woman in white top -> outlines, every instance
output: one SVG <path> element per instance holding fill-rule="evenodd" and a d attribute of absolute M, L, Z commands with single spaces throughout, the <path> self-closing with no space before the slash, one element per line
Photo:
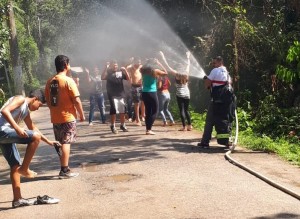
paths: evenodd
<path fill-rule="evenodd" d="M 176 96 L 177 101 L 180 113 L 180 115 L 182 123 L 182 128 L 178 130 L 181 131 L 190 131 L 192 130 L 191 119 L 189 111 L 190 93 L 188 85 L 189 74 L 190 64 L 190 52 L 186 52 L 187 60 L 187 65 L 185 69 L 178 70 L 178 71 L 170 67 L 162 51 L 160 51 L 160 52 L 162 59 L 170 72 L 172 74 L 175 76 Z"/>

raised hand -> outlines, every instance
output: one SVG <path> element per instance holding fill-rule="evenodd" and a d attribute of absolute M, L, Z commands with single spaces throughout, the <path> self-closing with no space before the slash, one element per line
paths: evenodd
<path fill-rule="evenodd" d="M 165 58 L 164 53 L 161 51 L 159 51 L 159 53 L 163 59 Z"/>
<path fill-rule="evenodd" d="M 187 58 L 190 58 L 191 53 L 189 52 L 191 51 L 187 51 L 186 54 Z"/>

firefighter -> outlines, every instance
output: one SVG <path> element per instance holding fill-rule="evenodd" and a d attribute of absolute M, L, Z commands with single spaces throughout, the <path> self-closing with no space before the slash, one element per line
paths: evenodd
<path fill-rule="evenodd" d="M 231 84 L 231 79 L 227 70 L 223 63 L 222 57 L 218 56 L 212 59 L 212 63 L 213 69 L 208 76 L 204 76 L 205 87 L 211 90 L 211 101 L 209 105 L 208 110 L 206 117 L 206 121 L 202 138 L 198 146 L 205 148 L 209 148 L 209 143 L 211 139 L 212 131 L 214 125 L 217 133 L 217 140 L 218 144 L 224 145 L 228 148 L 231 144 L 229 141 L 231 130 L 231 123 L 233 120 L 233 115 L 232 111 L 234 107 L 234 102 L 235 98 L 233 92 Z"/>

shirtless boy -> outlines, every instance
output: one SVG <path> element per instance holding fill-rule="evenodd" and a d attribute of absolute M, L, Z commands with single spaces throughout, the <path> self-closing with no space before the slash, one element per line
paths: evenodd
<path fill-rule="evenodd" d="M 141 59 L 137 58 L 134 58 L 132 64 L 128 66 L 127 65 L 127 70 L 130 76 L 131 84 L 132 99 L 134 103 L 134 107 L 135 119 L 136 124 L 140 126 L 143 124 L 141 124 L 140 115 L 140 110 L 141 108 L 141 113 L 142 119 L 144 122 L 145 112 L 145 108 L 144 104 L 142 100 L 142 76 L 140 70 L 141 66 L 142 67 L 141 63 Z"/>

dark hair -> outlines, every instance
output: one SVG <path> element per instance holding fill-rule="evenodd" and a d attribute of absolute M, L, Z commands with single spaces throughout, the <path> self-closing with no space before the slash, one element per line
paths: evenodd
<path fill-rule="evenodd" d="M 45 103 L 46 103 L 45 95 L 44 94 L 43 90 L 39 89 L 35 89 L 37 90 L 30 91 L 29 96 L 30 98 L 35 97 L 44 104 Z"/>
<path fill-rule="evenodd" d="M 215 60 L 219 62 L 223 62 L 223 58 L 221 56 L 217 56 L 213 58 Z"/>
<path fill-rule="evenodd" d="M 69 58 L 67 56 L 63 55 L 58 55 L 55 59 L 55 64 L 57 73 L 62 72 L 66 67 L 69 63 Z"/>
<path fill-rule="evenodd" d="M 110 60 L 109 64 L 110 62 L 110 65 L 118 64 L 117 60 Z"/>
<path fill-rule="evenodd" d="M 156 63 L 155 65 L 155 59 L 151 58 L 147 59 L 145 64 L 141 67 L 140 72 L 143 74 L 153 75 L 154 70 L 156 66 L 155 67 Z"/>
<path fill-rule="evenodd" d="M 175 77 L 177 85 L 178 84 L 186 84 L 188 81 L 188 75 L 186 74 L 181 74 L 177 73 Z"/>

